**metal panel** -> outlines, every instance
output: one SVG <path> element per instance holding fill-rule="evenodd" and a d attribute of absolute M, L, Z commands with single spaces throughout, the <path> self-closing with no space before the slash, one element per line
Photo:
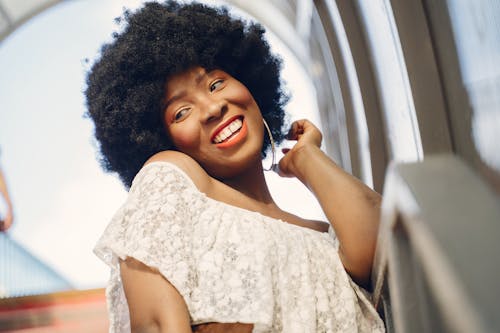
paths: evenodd
<path fill-rule="evenodd" d="M 366 120 L 368 127 L 372 172 L 374 189 L 381 192 L 384 181 L 386 167 L 389 159 L 387 149 L 387 143 L 384 135 L 385 131 L 381 111 L 372 64 L 367 56 L 370 54 L 356 8 L 352 0 L 335 0 L 337 6 L 342 20 L 352 56 L 362 97 Z"/>
<path fill-rule="evenodd" d="M 357 14 L 361 24 L 368 51 L 365 55 L 369 58 L 372 67 L 383 118 L 388 152 L 391 160 L 410 162 L 417 161 L 422 158 L 421 140 L 415 112 L 411 89 L 409 84 L 408 75 L 401 49 L 400 40 L 395 24 L 391 6 L 387 0 L 379 0 L 365 1 L 359 0 L 355 1 Z"/>
<path fill-rule="evenodd" d="M 68 290 L 73 288 L 69 282 L 63 277 L 12 239 L 7 234 L 2 232 L 0 235 L 0 298 L 39 294 L 56 291 Z"/>
<path fill-rule="evenodd" d="M 25 0 L 21 1 L 13 0 L 0 0 L 0 42 L 21 25 L 32 17 L 46 9 L 62 1 L 63 0 Z"/>
<path fill-rule="evenodd" d="M 344 126 L 346 141 L 341 143 L 348 145 L 343 149 L 349 151 L 350 163 L 350 172 L 364 181 L 364 182 L 373 186 L 373 179 L 371 171 L 371 164 L 369 152 L 369 145 L 368 132 L 362 98 L 354 64 L 342 21 L 336 7 L 333 3 L 327 4 L 323 2 L 316 2 L 316 11 L 319 24 L 324 31 L 326 41 L 325 46 L 327 50 L 333 66 L 335 66 L 335 79 L 330 73 L 331 80 L 337 80 L 333 98 L 334 98 L 337 105 L 335 112 L 345 114 L 345 121 L 340 125 Z"/>
<path fill-rule="evenodd" d="M 477 49 L 469 52 L 478 52 L 481 48 L 486 47 L 485 57 L 490 61 L 492 56 L 491 51 L 496 49 L 496 57 L 500 54 L 498 50 L 500 44 L 498 22 L 500 15 L 498 4 L 490 9 L 485 5 L 483 11 L 492 13 L 486 13 L 487 19 L 480 19 L 471 27 L 471 17 L 464 16 L 482 15 L 475 12 L 488 2 L 484 1 L 468 2 L 463 3 L 470 9 L 456 19 L 464 20 L 468 27 L 469 33 L 477 37 L 470 37 L 460 40 L 456 40 L 453 25 L 451 20 L 447 1 L 424 0 L 423 4 L 429 23 L 435 53 L 440 72 L 442 85 L 447 106 L 451 137 L 455 152 L 468 162 L 475 169 L 488 179 L 494 186 L 497 192 L 500 193 L 500 170 L 495 167 L 495 162 L 489 163 L 488 159 L 498 160 L 496 143 L 499 137 L 498 104 L 496 108 L 490 103 L 498 98 L 498 93 L 494 89 L 499 85 L 493 80 L 485 86 L 479 81 L 467 81 L 476 70 L 463 72 L 461 68 L 465 59 L 461 59 L 460 55 L 464 48 L 473 48 L 469 43 L 479 43 L 481 47 L 473 46 Z M 490 121 L 480 122 L 487 126 L 486 130 L 478 129 L 474 135 L 482 136 L 476 143 L 473 136 L 474 121 L 483 116 L 490 117 Z M 483 137 L 487 137 L 487 152 L 481 156 L 476 149 L 475 143 L 481 146 Z M 491 66 L 491 74 L 498 73 L 498 61 Z M 480 53 L 475 59 L 468 59 L 474 62 L 483 62 L 483 58 Z M 491 23 L 491 17 L 496 18 L 496 26 Z M 492 34 L 489 30 L 497 28 L 496 32 Z M 481 29 L 486 29 L 484 37 Z M 477 38 L 479 42 L 469 41 Z M 487 89 L 494 88 L 491 92 Z M 474 74 L 482 74 L 478 72 Z"/>
<path fill-rule="evenodd" d="M 421 135 L 424 154 L 448 153 L 452 152 L 452 145 L 449 130 L 446 106 L 441 86 L 440 78 L 436 62 L 432 41 L 422 3 L 414 0 L 391 0 L 392 7 L 397 28 L 399 34 L 409 80 L 413 97 L 418 124 Z"/>
<path fill-rule="evenodd" d="M 395 332 L 500 332 L 500 319 L 497 314 L 497 303 L 500 296 L 500 265 L 496 254 L 500 253 L 498 238 L 500 234 L 500 203 L 493 190 L 459 159 L 451 155 L 432 156 L 420 163 L 393 165 L 389 168 L 384 194 L 381 225 L 373 273 L 374 295 L 378 308 L 382 310 L 388 291 L 384 286 L 388 280 L 392 309 L 385 321 L 394 322 Z"/>
<path fill-rule="evenodd" d="M 312 59 L 318 68 L 314 74 L 315 84 L 317 93 L 319 110 L 325 137 L 327 151 L 332 158 L 348 172 L 352 173 L 359 177 L 358 168 L 351 169 L 352 157 L 349 149 L 357 147 L 354 139 L 348 136 L 347 132 L 350 121 L 347 114 L 344 102 L 350 102 L 342 97 L 345 90 L 340 81 L 344 77 L 342 73 L 342 66 L 337 63 L 336 54 L 335 50 L 338 50 L 338 43 L 332 42 L 333 28 L 329 23 L 328 19 L 324 20 L 319 15 L 320 12 L 316 11 L 313 17 L 313 32 L 315 39 L 310 42 Z"/>

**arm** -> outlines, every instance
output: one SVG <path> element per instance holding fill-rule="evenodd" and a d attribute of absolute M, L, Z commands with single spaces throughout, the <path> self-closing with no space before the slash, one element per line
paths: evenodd
<path fill-rule="evenodd" d="M 306 120 L 294 122 L 288 138 L 298 141 L 292 149 L 288 150 L 279 164 L 282 176 L 295 176 L 311 190 L 318 200 L 324 212 L 335 231 L 339 241 L 339 255 L 346 270 L 357 283 L 365 287 L 369 286 L 370 277 L 379 225 L 381 196 L 357 179 L 340 168 L 325 154 L 319 149 L 322 137 L 320 132 L 313 124 Z"/>
<path fill-rule="evenodd" d="M 189 314 L 185 302 L 174 286 L 167 281 L 159 272 L 153 270 L 139 261 L 128 257 L 126 260 L 120 262 L 120 268 L 122 281 L 130 313 L 131 331 L 137 333 L 191 333 Z"/>
<path fill-rule="evenodd" d="M 129 307 L 132 332 L 141 333 L 172 332 L 176 333 L 186 332 L 215 333 L 250 333 L 253 328 L 253 324 L 239 323 L 220 323 L 216 322 L 202 323 L 190 327 L 190 315 L 184 300 L 175 287 L 160 273 L 141 262 L 130 257 L 120 263 L 120 269 L 122 282 Z M 145 164 L 158 161 L 168 162 L 177 166 L 191 179 L 200 191 L 209 191 L 213 184 L 211 179 L 195 160 L 181 152 L 171 151 L 166 151 L 155 154 Z M 175 205 L 169 210 L 172 215 L 167 217 L 163 216 L 162 219 L 172 221 L 177 217 L 190 218 L 181 214 Z M 154 191 L 147 182 L 140 185 L 143 191 L 150 193 Z M 147 205 L 141 209 L 158 211 L 156 204 L 151 207 Z M 170 188 L 168 183 L 159 185 L 164 189 L 168 187 L 170 191 L 176 190 L 174 187 Z M 169 257 L 169 251 L 162 252 L 162 256 Z M 185 221 L 181 220 L 173 223 L 178 226 Z M 168 223 L 160 223 L 164 227 L 168 227 Z M 161 205 L 167 205 L 169 202 L 162 202 Z M 160 244 L 161 240 L 156 239 L 156 243 Z M 148 197 L 146 203 L 151 203 Z M 175 192 L 181 196 L 182 192 Z M 165 245 L 160 248 L 166 249 Z"/>
<path fill-rule="evenodd" d="M 120 268 L 122 281 L 129 308 L 132 333 L 167 333 L 171 332 L 176 333 L 191 332 L 189 313 L 182 297 L 174 287 L 159 273 L 140 262 L 132 258 L 128 258 L 120 263 Z M 207 323 L 194 326 L 192 331 L 202 333 L 251 333 L 253 329 L 253 324 L 233 323 Z"/>
<path fill-rule="evenodd" d="M 11 225 L 13 221 L 13 210 L 12 205 L 4 176 L 2 171 L 0 168 L 0 195 L 2 195 L 4 199 L 7 206 L 7 211 L 6 213 L 3 221 L 0 221 L 0 231 L 4 231 L 8 229 Z"/>

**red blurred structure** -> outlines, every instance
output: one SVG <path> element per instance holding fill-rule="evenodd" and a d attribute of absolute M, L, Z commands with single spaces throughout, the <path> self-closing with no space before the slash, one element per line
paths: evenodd
<path fill-rule="evenodd" d="M 0 299 L 0 332 L 33 333 L 86 333 L 90 332 L 97 333 L 101 333 L 108 332 L 108 322 L 104 289 L 93 289 L 81 291 L 69 291 L 40 295 L 8 298 Z"/>

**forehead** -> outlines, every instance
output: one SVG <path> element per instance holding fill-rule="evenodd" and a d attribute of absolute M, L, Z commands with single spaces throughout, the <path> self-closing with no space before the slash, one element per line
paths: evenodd
<path fill-rule="evenodd" d="M 189 69 L 173 75 L 168 78 L 166 83 L 166 87 L 167 93 L 177 90 L 187 85 L 192 86 L 194 82 L 194 84 L 199 84 L 204 78 L 208 76 L 207 72 L 204 68 L 200 67 L 194 67 Z"/>

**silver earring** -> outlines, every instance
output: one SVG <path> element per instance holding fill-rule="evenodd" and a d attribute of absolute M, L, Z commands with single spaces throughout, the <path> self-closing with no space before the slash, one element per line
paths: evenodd
<path fill-rule="evenodd" d="M 264 125 L 266 129 L 270 140 L 272 152 L 272 163 L 270 167 L 268 168 L 264 168 L 264 171 L 278 171 L 279 167 L 277 163 L 276 165 L 276 158 L 275 143 L 270 129 L 267 123 L 264 118 L 262 118 L 263 122 Z"/>

